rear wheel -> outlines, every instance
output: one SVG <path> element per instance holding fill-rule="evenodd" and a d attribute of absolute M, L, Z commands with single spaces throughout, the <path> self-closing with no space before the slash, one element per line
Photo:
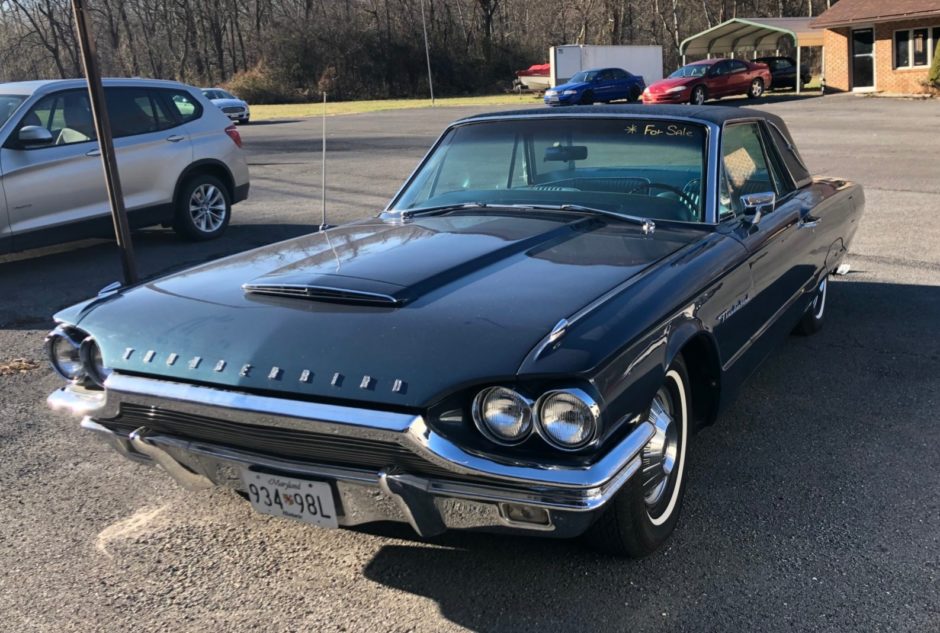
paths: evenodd
<path fill-rule="evenodd" d="M 700 85 L 695 87 L 692 91 L 690 99 L 690 103 L 694 105 L 703 105 L 707 98 L 707 94 L 705 86 Z"/>
<path fill-rule="evenodd" d="M 795 329 L 795 332 L 806 336 L 814 334 L 822 328 L 824 323 L 826 302 L 828 287 L 828 275 L 825 275 L 820 282 L 816 289 L 814 298 L 807 311 L 803 316 Z"/>
<path fill-rule="evenodd" d="M 214 239 L 224 232 L 229 222 L 231 213 L 231 202 L 226 188 L 220 180 L 208 174 L 198 174 L 187 180 L 181 188 L 177 198 L 173 229 L 183 238 L 195 241 Z"/>
<path fill-rule="evenodd" d="M 608 504 L 606 510 L 585 535 L 591 546 L 609 554 L 638 558 L 648 555 L 660 547 L 672 533 L 677 523 L 685 486 L 685 469 L 690 426 L 691 396 L 687 370 L 681 357 L 677 357 L 667 371 L 664 382 L 654 397 L 647 418 L 654 428 L 654 434 L 642 451 L 640 469 Z"/>
<path fill-rule="evenodd" d="M 764 93 L 764 81 L 760 78 L 755 78 L 751 83 L 747 94 L 749 99 L 750 97 L 752 99 L 761 97 Z"/>

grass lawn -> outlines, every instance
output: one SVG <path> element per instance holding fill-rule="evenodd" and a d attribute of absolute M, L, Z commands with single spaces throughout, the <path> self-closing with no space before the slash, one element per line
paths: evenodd
<path fill-rule="evenodd" d="M 394 109 L 431 107 L 431 101 L 427 99 L 399 99 L 397 100 L 381 100 L 355 101 L 327 103 L 327 115 L 352 114 Z M 492 96 L 443 98 L 436 100 L 436 107 L 461 106 L 515 105 L 523 106 L 543 104 L 541 96 L 536 94 L 504 94 Z M 251 120 L 282 119 L 303 117 L 320 116 L 322 109 L 322 103 L 299 103 L 301 104 L 251 105 Z"/>

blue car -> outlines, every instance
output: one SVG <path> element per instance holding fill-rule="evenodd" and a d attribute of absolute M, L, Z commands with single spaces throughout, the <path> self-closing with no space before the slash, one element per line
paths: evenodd
<path fill-rule="evenodd" d="M 646 86 L 642 76 L 634 75 L 620 68 L 605 68 L 580 71 L 566 83 L 547 90 L 544 96 L 545 103 L 550 106 L 582 104 L 587 105 L 597 102 L 609 102 L 617 100 L 638 101 Z"/>

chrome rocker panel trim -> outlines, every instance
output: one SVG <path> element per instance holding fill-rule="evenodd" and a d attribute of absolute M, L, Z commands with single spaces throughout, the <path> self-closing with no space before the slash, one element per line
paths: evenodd
<path fill-rule="evenodd" d="M 218 485 L 239 489 L 241 468 L 249 466 L 268 468 L 287 474 L 324 478 L 336 482 L 342 507 L 347 511 L 340 525 L 351 525 L 378 520 L 395 520 L 409 522 L 420 535 L 433 535 L 447 528 L 467 527 L 465 520 L 444 508 L 455 503 L 476 505 L 482 527 L 494 526 L 551 531 L 557 514 L 590 514 L 605 505 L 640 468 L 640 451 L 653 435 L 653 426 L 645 420 L 605 456 L 590 466 L 568 467 L 549 464 L 504 462 L 467 452 L 428 428 L 422 416 L 268 397 L 114 373 L 106 381 L 106 390 L 93 395 L 70 385 L 51 393 L 47 403 L 53 408 L 83 417 L 82 427 L 95 432 L 127 458 L 159 465 L 188 490 Z M 309 430 L 394 442 L 457 475 L 482 477 L 481 481 L 454 481 L 405 473 L 394 467 L 378 470 L 338 467 L 272 457 L 153 432 L 143 427 L 124 437 L 99 423 L 119 416 L 121 402 L 131 402 L 256 425 Z M 506 518 L 504 504 L 515 504 L 546 510 L 548 525 L 520 524 Z"/>

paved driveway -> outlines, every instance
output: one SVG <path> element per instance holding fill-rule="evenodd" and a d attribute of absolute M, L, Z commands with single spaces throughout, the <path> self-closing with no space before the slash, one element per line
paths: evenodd
<path fill-rule="evenodd" d="M 716 425 L 697 436 L 690 461 L 691 478 L 681 523 L 667 548 L 643 562 L 604 559 L 571 542 L 454 534 L 424 544 L 398 526 L 362 531 L 322 531 L 253 514 L 242 500 L 227 491 L 184 493 L 162 474 L 122 460 L 79 431 L 75 423 L 49 414 L 41 401 L 60 382 L 45 367 L 0 378 L 0 629 L 13 631 L 222 630 L 370 631 L 787 630 L 939 631 L 940 621 L 940 177 L 940 103 L 842 97 L 797 100 L 781 98 L 764 106 L 786 118 L 813 173 L 844 176 L 864 183 L 869 206 L 850 256 L 852 272 L 831 285 L 828 326 L 817 337 L 792 339 L 751 378 L 736 404 Z M 319 220 L 319 120 L 256 124 L 242 130 L 252 165 L 252 199 L 236 208 L 233 224 L 224 239 L 201 245 L 179 243 L 167 230 L 146 231 L 135 236 L 141 270 L 151 275 L 309 231 Z M 392 111 L 329 119 L 329 214 L 333 223 L 370 215 L 384 205 L 445 123 L 473 109 Z M 119 276 L 117 256 L 111 245 L 94 244 L 0 259 L 0 366 L 16 356 L 41 361 L 40 345 L 54 310 L 91 294 Z"/>

